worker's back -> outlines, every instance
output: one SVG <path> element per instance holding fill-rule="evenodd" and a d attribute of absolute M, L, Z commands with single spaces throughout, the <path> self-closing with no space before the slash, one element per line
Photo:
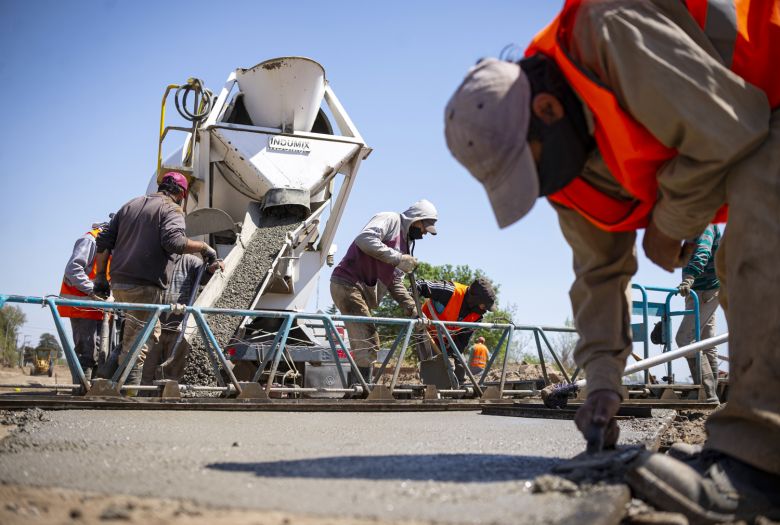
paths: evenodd
<path fill-rule="evenodd" d="M 487 347 L 483 344 L 477 341 L 473 347 L 469 364 L 469 367 L 474 368 L 479 368 L 484 369 L 487 364 L 489 353 Z"/>

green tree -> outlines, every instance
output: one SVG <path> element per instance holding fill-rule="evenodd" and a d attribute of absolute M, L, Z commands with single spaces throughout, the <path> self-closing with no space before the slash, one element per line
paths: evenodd
<path fill-rule="evenodd" d="M 468 285 L 479 277 L 484 277 L 490 281 L 496 293 L 498 303 L 500 286 L 491 279 L 480 269 L 472 269 L 467 265 L 445 265 L 435 266 L 422 262 L 415 271 L 416 279 L 435 280 L 449 280 Z M 390 295 L 386 293 L 378 307 L 374 310 L 373 315 L 379 317 L 401 318 L 406 316 L 401 308 Z M 483 317 L 483 322 L 490 323 L 512 323 L 514 310 L 503 310 L 499 308 L 494 312 L 489 312 Z M 471 344 L 479 336 L 485 337 L 486 344 L 492 351 L 503 333 L 499 330 L 477 329 L 472 339 Z M 377 325 L 382 347 L 389 347 L 395 339 L 399 329 L 393 326 Z M 404 280 L 408 289 L 411 285 L 408 276 Z M 415 354 L 409 349 L 407 356 Z M 506 351 L 502 348 L 501 355 Z"/>
<path fill-rule="evenodd" d="M 60 358 L 62 357 L 62 348 L 57 337 L 50 333 L 42 333 L 40 337 L 38 345 L 36 349 L 52 349 L 57 351 L 57 357 Z"/>
<path fill-rule="evenodd" d="M 0 360 L 4 366 L 15 366 L 18 362 L 18 354 L 16 345 L 19 332 L 22 326 L 26 321 L 26 317 L 22 310 L 18 306 L 10 305 L 5 305 L 0 310 Z"/>

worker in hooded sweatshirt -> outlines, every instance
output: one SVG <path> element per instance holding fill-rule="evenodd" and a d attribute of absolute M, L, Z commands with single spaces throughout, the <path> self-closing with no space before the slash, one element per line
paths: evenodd
<path fill-rule="evenodd" d="M 104 300 L 95 295 L 93 280 L 96 275 L 96 239 L 101 232 L 108 227 L 108 222 L 93 224 L 91 230 L 82 235 L 75 243 L 70 257 L 66 265 L 59 295 L 64 299 L 85 300 Z M 91 381 L 98 364 L 98 353 L 100 345 L 100 329 L 104 313 L 103 310 L 63 305 L 57 307 L 60 316 L 70 318 L 75 352 L 87 381 Z M 72 373 L 72 383 L 79 383 L 79 378 Z"/>
<path fill-rule="evenodd" d="M 724 204 L 728 202 L 728 225 L 716 261 L 729 328 L 730 390 L 728 405 L 708 418 L 706 451 L 686 463 L 662 454 L 643 454 L 626 477 L 636 492 L 662 509 L 681 512 L 697 522 L 749 520 L 769 509 L 776 520 L 780 511 L 780 357 L 780 281 L 776 265 L 780 255 L 780 110 L 780 0 L 566 0 L 560 14 L 534 38 L 519 64 L 487 58 L 472 67 L 444 110 L 445 134 L 450 151 L 485 187 L 500 227 L 506 227 L 525 215 L 539 196 L 546 196 L 557 213 L 563 236 L 572 249 L 575 278 L 570 294 L 579 339 L 574 358 L 587 374 L 587 398 L 576 414 L 575 425 L 588 436 L 604 435 L 606 445 L 614 445 L 618 432 L 614 418 L 621 401 L 621 377 L 632 346 L 630 320 L 630 280 L 637 270 L 636 229 L 647 228 L 642 241 L 646 255 L 669 272 L 689 261 L 682 241 L 700 235 L 710 223 L 726 220 Z"/>
<path fill-rule="evenodd" d="M 405 314 L 410 317 L 417 316 L 414 300 L 404 285 L 403 276 L 413 271 L 418 266 L 418 260 L 410 254 L 410 248 L 416 240 L 420 240 L 428 233 L 436 235 L 435 224 L 438 218 L 437 210 L 431 202 L 423 199 L 415 203 L 402 213 L 392 212 L 381 212 L 373 216 L 349 247 L 345 256 L 332 272 L 330 285 L 331 295 L 335 305 L 342 314 L 369 317 L 372 309 L 376 308 L 387 291 L 403 308 Z M 379 346 L 379 337 L 375 326 L 370 323 L 345 323 L 350 343 L 350 349 L 358 366 L 366 373 L 376 360 Z"/>
<path fill-rule="evenodd" d="M 188 182 L 185 176 L 177 172 L 168 172 L 163 176 L 156 193 L 135 198 L 123 205 L 111 220 L 110 225 L 97 236 L 97 263 L 94 294 L 107 297 L 111 292 L 117 302 L 161 304 L 164 292 L 169 286 L 174 264 L 179 254 L 200 253 L 206 263 L 210 265 L 217 261 L 216 251 L 204 242 L 188 239 L 185 234 L 184 212 L 180 206 L 187 194 Z M 120 365 L 131 350 L 134 342 L 154 312 L 141 310 L 127 310 L 122 339 L 122 348 L 118 358 Z M 158 319 L 155 325 L 152 336 L 143 345 L 136 361 L 125 384 L 134 385 L 140 384 L 142 367 L 150 345 L 159 341 L 161 327 Z M 111 253 L 111 281 L 110 286 L 106 274 L 107 261 Z"/>

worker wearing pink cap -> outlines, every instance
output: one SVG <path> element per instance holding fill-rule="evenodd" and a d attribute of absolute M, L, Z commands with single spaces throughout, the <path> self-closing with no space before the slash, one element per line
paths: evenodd
<path fill-rule="evenodd" d="M 156 193 L 134 198 L 121 207 L 105 230 L 97 238 L 97 272 L 94 282 L 94 294 L 107 297 L 111 293 L 117 302 L 160 304 L 165 291 L 168 287 L 175 262 L 180 254 L 200 253 L 206 263 L 210 265 L 217 264 L 217 255 L 214 249 L 204 242 L 191 240 L 186 237 L 184 215 L 181 205 L 188 193 L 188 180 L 182 173 L 168 172 L 163 176 Z M 128 311 L 122 339 L 122 349 L 119 359 L 120 364 L 130 351 L 135 340 L 152 314 L 151 311 Z M 128 385 L 139 384 L 141 379 L 141 368 L 150 345 L 148 340 L 143 346 L 137 360 L 126 381 Z M 106 274 L 109 253 L 111 257 L 111 282 L 109 286 Z M 156 342 L 161 334 L 159 321 L 154 329 L 152 342 Z"/>

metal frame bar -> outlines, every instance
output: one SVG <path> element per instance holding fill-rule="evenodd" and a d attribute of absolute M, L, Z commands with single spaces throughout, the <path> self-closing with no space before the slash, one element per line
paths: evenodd
<path fill-rule="evenodd" d="M 207 344 L 209 357 L 217 368 L 222 367 L 230 381 L 228 386 L 212 387 L 182 386 L 190 390 L 211 390 L 224 392 L 228 395 L 241 393 L 241 388 L 225 356 L 208 324 L 205 314 L 275 318 L 285 320 L 276 335 L 269 350 L 252 380 L 258 383 L 267 365 L 271 364 L 271 376 L 265 387 L 266 392 L 306 392 L 303 388 L 273 387 L 273 376 L 286 349 L 287 337 L 295 319 L 320 320 L 326 329 L 326 336 L 343 382 L 346 386 L 347 376 L 337 352 L 342 348 L 360 385 L 339 389 L 313 389 L 317 391 L 332 391 L 368 395 L 374 384 L 374 377 L 363 378 L 333 321 L 395 325 L 401 328 L 397 335 L 377 377 L 383 376 L 395 355 L 396 361 L 390 386 L 391 393 L 404 394 L 415 392 L 414 388 L 398 388 L 398 379 L 404 356 L 409 346 L 416 320 L 401 318 L 382 318 L 274 311 L 227 309 L 185 306 L 186 311 L 190 313 Z M 82 386 L 89 387 L 79 363 L 73 346 L 56 307 L 60 305 L 107 310 L 132 310 L 153 312 L 130 351 L 111 380 L 119 390 L 130 390 L 132 386 L 125 387 L 124 383 L 144 344 L 148 339 L 160 314 L 171 311 L 173 305 L 139 304 L 66 299 L 52 296 L 44 297 L 0 295 L 0 306 L 9 302 L 49 306 L 58 332 L 69 367 Z M 500 329 L 502 333 L 484 373 L 479 381 L 473 376 L 459 348 L 455 356 L 465 368 L 476 394 L 482 395 L 487 373 L 491 370 L 502 349 L 506 349 L 503 360 L 499 390 L 502 397 L 518 395 L 518 391 L 505 390 L 506 372 L 511 344 L 516 330 L 528 330 L 534 333 L 545 382 L 549 384 L 542 345 L 543 340 L 561 371 L 562 365 L 545 332 L 576 332 L 574 328 L 527 325 L 433 321 L 439 337 L 448 341 L 456 349 L 449 327 Z M 470 386 L 466 389 L 443 390 L 442 393 L 464 393 L 469 391 Z M 671 357 L 664 355 L 652 359 L 667 362 Z M 577 372 L 570 378 L 563 370 L 566 381 L 575 381 Z M 682 315 L 698 312 L 685 310 L 673 314 Z M 679 352 L 674 350 L 672 358 L 680 357 Z M 147 386 L 142 389 L 155 390 L 157 386 Z M 221 374 L 217 373 L 218 380 L 224 385 Z M 626 369 L 635 369 L 636 364 Z"/>

